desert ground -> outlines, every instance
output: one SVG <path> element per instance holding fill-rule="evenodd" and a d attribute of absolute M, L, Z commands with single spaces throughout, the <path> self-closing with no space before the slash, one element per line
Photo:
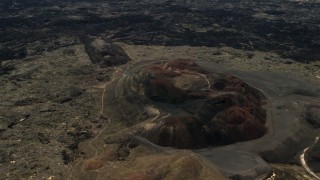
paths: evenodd
<path fill-rule="evenodd" d="M 319 1 L 234 1 L 230 2 L 214 1 L 125 1 L 75 1 L 24 1 L 0 1 L 0 179 L 225 179 L 314 179 L 320 176 L 319 160 L 320 146 L 318 142 L 313 143 L 320 132 L 320 50 L 320 15 L 317 11 L 320 7 Z M 267 114 L 265 135 L 256 139 L 198 148 L 179 148 L 164 146 L 140 137 L 138 123 L 127 123 L 108 117 L 112 108 L 112 113 L 127 112 L 129 106 L 118 103 L 105 105 L 111 98 L 108 93 L 118 88 L 115 83 L 135 68 L 137 73 L 144 72 L 140 65 L 156 62 L 166 62 L 178 59 L 194 62 L 211 73 L 216 71 L 236 76 L 265 94 L 268 101 L 262 108 L 280 114 L 295 114 L 291 119 L 285 115 L 283 121 L 290 119 L 290 124 L 272 128 L 274 120 Z M 268 139 L 278 132 L 287 132 L 289 140 Z M 253 144 L 263 144 L 262 140 L 269 142 L 274 149 L 256 149 Z M 165 114 L 166 110 L 150 108 L 150 119 L 156 117 L 155 113 Z M 271 106 L 278 103 L 277 99 L 281 99 L 284 105 L 277 108 Z M 235 167 L 221 162 L 235 162 Z M 119 89 L 131 91 L 129 87 L 123 86 Z M 134 116 L 125 116 L 126 120 L 131 121 Z M 301 154 L 306 161 L 307 169 L 301 158 Z M 267 81 L 259 86 L 260 79 Z M 217 161 L 217 156 L 226 158 Z M 285 102 L 292 102 L 292 108 Z M 291 125 L 297 125 L 297 129 L 291 128 Z M 234 151 L 235 147 L 242 152 Z"/>

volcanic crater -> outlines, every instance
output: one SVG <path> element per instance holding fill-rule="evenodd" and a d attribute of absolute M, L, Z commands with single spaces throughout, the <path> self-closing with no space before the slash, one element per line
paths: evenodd
<path fill-rule="evenodd" d="M 122 121 L 129 126 L 138 124 L 136 134 L 141 136 L 158 145 L 168 147 L 197 149 L 212 146 L 220 146 L 255 139 L 262 136 L 266 133 L 267 129 L 265 125 L 266 119 L 266 113 L 262 106 L 265 104 L 266 97 L 257 89 L 249 85 L 233 75 L 220 73 L 210 73 L 201 68 L 194 61 L 183 59 L 179 59 L 171 61 L 156 62 L 139 67 L 136 74 L 128 72 L 121 80 L 115 81 L 113 85 L 106 87 L 105 102 L 107 106 L 113 104 L 114 108 L 105 108 L 103 114 L 107 117 L 111 115 L 110 119 Z M 117 93 L 109 93 L 116 88 Z"/>
<path fill-rule="evenodd" d="M 213 63 L 183 59 L 161 61 L 157 60 L 141 61 L 127 66 L 125 71 L 105 85 L 103 89 L 100 117 L 106 124 L 102 130 L 90 141 L 83 143 L 79 149 L 83 150 L 89 159 L 77 160 L 71 165 L 67 173 L 70 178 L 86 176 L 90 179 L 94 176 L 113 177 L 110 170 L 112 168 L 119 173 L 119 177 L 130 177 L 146 172 L 139 167 L 149 167 L 145 162 L 151 162 L 158 166 L 159 157 L 171 157 L 171 155 L 186 152 L 191 156 L 198 157 L 215 165 L 215 168 L 228 178 L 245 179 L 256 177 L 270 173 L 272 168 L 269 163 L 282 163 L 297 162 L 297 155 L 314 142 L 314 138 L 319 134 L 319 129 L 316 125 L 319 117 L 315 112 L 320 103 L 319 88 L 288 74 L 238 71 Z M 105 162 L 124 161 L 125 167 L 117 168 Z M 121 174 L 122 170 L 128 168 L 137 168 L 132 171 Z M 147 155 L 157 152 L 155 157 Z M 163 177 L 160 172 L 156 177 Z M 84 170 L 79 174 L 79 168 Z M 144 161 L 138 161 L 140 157 Z M 175 173 L 171 168 L 170 172 Z"/>

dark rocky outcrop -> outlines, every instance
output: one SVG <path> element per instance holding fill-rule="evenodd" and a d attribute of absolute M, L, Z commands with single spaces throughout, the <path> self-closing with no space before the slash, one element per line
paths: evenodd
<path fill-rule="evenodd" d="M 84 38 L 85 49 L 89 56 L 93 64 L 98 64 L 102 67 L 113 66 L 124 64 L 131 60 L 124 50 L 119 46 L 114 44 L 111 42 L 102 38 L 96 37 L 86 37 L 88 38 Z"/>
<path fill-rule="evenodd" d="M 15 70 L 15 67 L 14 66 L 9 64 L 10 65 L 6 64 L 7 65 L 1 65 L 1 62 L 0 64 L 0 75 L 8 74 L 9 73 L 14 70 Z"/>
<path fill-rule="evenodd" d="M 306 117 L 308 122 L 315 128 L 320 128 L 320 106 L 309 105 L 307 108 L 307 117 Z"/>
<path fill-rule="evenodd" d="M 0 63 L 3 60 L 14 59 L 18 59 L 25 58 L 27 54 L 26 49 L 25 47 L 11 48 L 1 48 L 0 46 Z"/>

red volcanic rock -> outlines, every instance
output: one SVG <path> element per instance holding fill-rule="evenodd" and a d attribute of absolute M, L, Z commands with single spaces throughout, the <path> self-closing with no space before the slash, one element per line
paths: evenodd
<path fill-rule="evenodd" d="M 247 84 L 234 76 L 226 74 L 210 74 L 201 69 L 197 64 L 189 60 L 176 60 L 163 63 L 153 64 L 143 68 L 142 69 L 144 81 L 145 94 L 151 100 L 157 102 L 164 102 L 170 104 L 179 104 L 170 110 L 177 113 L 173 113 L 167 118 L 156 120 L 156 125 L 143 131 L 142 135 L 151 141 L 159 145 L 181 148 L 202 148 L 208 146 L 222 145 L 254 139 L 263 136 L 266 131 L 264 124 L 266 117 L 265 111 L 261 107 L 265 98 L 262 93 Z"/>
<path fill-rule="evenodd" d="M 211 121 L 214 127 L 220 127 L 220 129 L 215 129 L 215 133 L 219 131 L 220 137 L 220 143 L 225 144 L 233 143 L 248 140 L 255 139 L 264 135 L 266 131 L 263 120 L 262 122 L 251 113 L 251 109 L 247 109 L 236 106 L 228 108 L 226 111 L 221 112 L 214 117 Z"/>
<path fill-rule="evenodd" d="M 101 159 L 96 158 L 88 160 L 84 163 L 84 169 L 87 170 L 97 170 L 101 168 L 104 164 L 104 161 Z"/>
<path fill-rule="evenodd" d="M 194 62 L 188 59 L 179 59 L 172 61 L 168 61 L 166 65 L 170 68 L 172 68 L 174 71 L 175 69 L 191 71 L 200 73 L 207 74 L 207 72 L 202 69 Z"/>
<path fill-rule="evenodd" d="M 206 71 L 205 71 L 199 67 L 196 63 L 190 60 L 186 59 L 177 59 L 177 60 L 165 62 L 159 62 L 155 64 L 145 67 L 144 67 L 140 70 L 144 73 L 152 74 L 156 76 L 169 77 L 173 77 L 181 75 L 181 73 L 185 73 L 189 71 L 191 72 L 189 73 L 196 72 L 206 74 Z"/>
<path fill-rule="evenodd" d="M 250 113 L 242 108 L 238 107 L 236 107 L 228 109 L 226 113 L 227 117 L 225 121 L 226 123 L 231 124 L 237 125 L 242 124 L 247 121 L 250 115 Z"/>
<path fill-rule="evenodd" d="M 110 104 L 105 104 L 104 109 L 105 116 L 111 119 L 125 122 L 130 126 L 142 122 L 141 129 L 136 132 L 157 145 L 181 148 L 201 148 L 209 146 L 215 146 L 224 145 L 237 142 L 255 139 L 263 136 L 266 131 L 264 124 L 266 120 L 266 114 L 262 107 L 266 97 L 258 90 L 250 86 L 238 78 L 228 74 L 210 73 L 205 71 L 193 61 L 180 59 L 172 61 L 141 64 L 134 67 L 127 72 L 125 76 L 111 84 L 105 92 L 105 102 Z M 148 113 L 148 107 L 155 109 L 158 113 Z M 145 121 L 149 118 L 152 122 Z"/>

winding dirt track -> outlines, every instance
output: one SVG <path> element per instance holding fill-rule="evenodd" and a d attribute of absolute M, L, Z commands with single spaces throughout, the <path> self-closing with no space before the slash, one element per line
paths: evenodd
<path fill-rule="evenodd" d="M 305 155 L 308 154 L 309 151 L 316 145 L 319 140 L 319 137 L 316 137 L 314 143 L 309 147 L 305 148 L 300 156 L 300 161 L 302 165 L 308 173 L 314 177 L 315 178 L 319 180 L 320 178 L 320 177 L 315 174 L 310 168 L 307 163 L 305 159 Z"/>

